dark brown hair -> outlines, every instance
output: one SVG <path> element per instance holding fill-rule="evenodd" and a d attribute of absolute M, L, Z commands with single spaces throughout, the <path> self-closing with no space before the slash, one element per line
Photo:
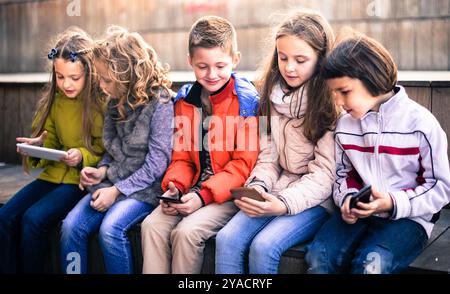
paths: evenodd
<path fill-rule="evenodd" d="M 263 67 L 263 75 L 256 83 L 258 89 L 261 95 L 260 110 L 260 115 L 269 119 L 270 115 L 271 103 L 270 98 L 274 85 L 281 84 L 284 88 L 289 89 L 288 95 L 297 92 L 303 85 L 306 88 L 308 97 L 307 102 L 307 107 L 304 115 L 302 124 L 304 135 L 309 140 L 315 143 L 324 135 L 327 130 L 332 130 L 337 117 L 336 107 L 324 80 L 319 74 L 320 65 L 331 48 L 334 41 L 334 34 L 329 24 L 324 17 L 317 13 L 306 11 L 295 11 L 282 22 L 277 28 L 271 42 L 273 42 L 271 52 L 266 61 Z M 289 87 L 281 75 L 278 63 L 278 55 L 276 45 L 276 40 L 284 36 L 294 36 L 303 40 L 314 49 L 318 57 L 316 68 L 312 77 L 302 85 L 296 88 Z M 297 118 L 300 118 L 300 103 L 291 101 L 291 103 L 297 103 L 295 111 Z M 270 131 L 270 118 L 267 122 L 269 133 Z M 302 90 L 299 96 L 299 100 L 303 94 Z"/>
<path fill-rule="evenodd" d="M 154 49 L 148 44 L 144 40 L 140 34 L 133 32 L 129 32 L 125 29 L 119 26 L 110 26 L 107 30 L 105 39 L 97 42 L 94 52 L 96 60 L 104 62 L 107 68 L 110 79 L 114 82 L 117 87 L 118 99 L 117 108 L 119 115 L 118 121 L 125 121 L 125 103 L 133 109 L 141 105 L 146 105 L 152 99 L 161 99 L 163 103 L 170 99 L 171 88 L 171 82 L 168 77 L 168 73 L 169 69 L 168 65 L 162 66 Z"/>
<path fill-rule="evenodd" d="M 326 79 L 340 78 L 345 76 L 360 80 L 373 97 L 385 94 L 393 90 L 397 82 L 397 67 L 390 53 L 377 41 L 360 33 L 353 32 L 353 36 L 346 38 L 339 42 L 326 59 L 322 68 L 322 76 Z"/>
<path fill-rule="evenodd" d="M 203 48 L 210 48 L 219 47 L 229 52 L 232 57 L 237 51 L 237 39 L 235 30 L 232 24 L 226 19 L 216 16 L 204 16 L 196 21 L 191 28 L 189 35 L 189 45 L 188 43 L 189 54 L 192 58 L 194 51 L 194 49 L 198 47 Z"/>

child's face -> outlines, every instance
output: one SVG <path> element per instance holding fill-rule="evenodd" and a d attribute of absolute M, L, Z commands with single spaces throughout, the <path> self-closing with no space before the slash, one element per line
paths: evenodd
<path fill-rule="evenodd" d="M 360 119 L 370 110 L 378 111 L 380 105 L 383 101 L 381 98 L 372 96 L 361 81 L 358 79 L 354 79 L 346 76 L 344 77 L 336 78 L 327 80 L 327 86 L 331 89 L 333 97 L 338 107 L 341 107 L 354 118 Z"/>
<path fill-rule="evenodd" d="M 219 47 L 212 48 L 195 48 L 193 55 L 188 57 L 189 63 L 192 67 L 197 81 L 201 84 L 204 89 L 210 93 L 215 92 L 222 88 L 230 78 L 232 71 L 238 63 L 240 59 L 240 53 L 238 52 L 233 56 Z"/>
<path fill-rule="evenodd" d="M 295 88 L 300 86 L 311 78 L 315 71 L 318 58 L 317 54 L 311 46 L 303 40 L 298 37 L 290 35 L 286 35 L 277 39 L 276 44 L 276 48 L 278 56 L 278 64 L 281 75 L 289 86 Z"/>
<path fill-rule="evenodd" d="M 72 62 L 72 61 L 61 58 L 56 58 L 54 62 L 54 70 L 55 68 L 57 87 L 69 98 L 75 98 L 81 93 L 84 88 L 85 84 L 85 73 L 84 68 L 81 62 L 79 61 Z"/>
<path fill-rule="evenodd" d="M 113 98 L 118 98 L 117 87 L 116 82 L 112 81 L 109 76 L 107 66 L 105 62 L 101 61 L 95 61 L 94 64 L 97 71 L 97 74 L 99 78 L 99 83 L 101 88 L 105 93 Z"/>

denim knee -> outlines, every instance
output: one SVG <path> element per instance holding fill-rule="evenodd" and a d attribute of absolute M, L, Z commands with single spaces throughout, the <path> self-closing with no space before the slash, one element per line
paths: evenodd
<path fill-rule="evenodd" d="M 268 258 L 279 259 L 281 256 L 283 252 L 279 252 L 281 251 L 268 239 L 258 238 L 258 235 L 252 242 L 250 246 L 249 255 L 249 259 L 252 260 L 265 260 Z"/>
<path fill-rule="evenodd" d="M 71 213 L 70 212 L 62 222 L 61 231 L 61 239 L 63 240 L 67 240 L 76 236 L 77 239 L 87 239 L 89 233 L 85 231 L 80 221 L 80 217 Z"/>
<path fill-rule="evenodd" d="M 216 245 L 217 247 L 221 246 L 225 246 L 229 249 L 229 246 L 236 245 L 237 238 L 239 237 L 231 230 L 229 226 L 226 226 L 223 228 L 217 233 L 216 238 Z"/>
<path fill-rule="evenodd" d="M 33 229 L 42 230 L 42 227 L 46 225 L 42 219 L 42 212 L 35 209 L 28 209 L 23 215 L 21 221 L 21 227 L 27 230 Z"/>
<path fill-rule="evenodd" d="M 104 219 L 100 226 L 98 236 L 101 243 L 106 244 L 114 244 L 118 238 L 122 235 L 122 232 L 116 228 L 116 227 L 113 223 L 109 222 L 105 219 Z"/>

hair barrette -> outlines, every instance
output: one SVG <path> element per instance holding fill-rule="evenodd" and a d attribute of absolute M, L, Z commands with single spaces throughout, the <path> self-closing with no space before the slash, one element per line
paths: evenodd
<path fill-rule="evenodd" d="M 50 52 L 48 54 L 48 59 L 53 60 L 53 59 L 58 52 L 56 48 L 52 48 Z"/>
<path fill-rule="evenodd" d="M 77 55 L 79 55 L 75 52 L 72 52 L 72 50 L 69 54 L 69 59 L 73 62 L 75 62 L 77 59 Z"/>

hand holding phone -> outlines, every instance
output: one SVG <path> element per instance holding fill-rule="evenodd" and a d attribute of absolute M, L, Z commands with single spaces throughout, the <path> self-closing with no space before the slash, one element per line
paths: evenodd
<path fill-rule="evenodd" d="M 371 185 L 367 185 L 361 189 L 355 194 L 351 196 L 349 207 L 350 209 L 355 208 L 357 208 L 357 202 L 369 203 L 370 202 L 371 190 Z"/>
<path fill-rule="evenodd" d="M 169 182 L 168 189 L 163 195 L 157 196 L 157 198 L 163 201 L 167 202 L 178 203 L 182 203 L 181 200 L 181 198 L 178 190 L 174 184 L 172 183 L 174 182 Z"/>
<path fill-rule="evenodd" d="M 234 188 L 230 189 L 230 191 L 232 195 L 233 198 L 238 199 L 239 199 L 243 197 L 247 197 L 258 201 L 265 201 L 264 197 L 259 193 L 256 189 L 248 187 L 241 187 L 237 188 Z"/>

